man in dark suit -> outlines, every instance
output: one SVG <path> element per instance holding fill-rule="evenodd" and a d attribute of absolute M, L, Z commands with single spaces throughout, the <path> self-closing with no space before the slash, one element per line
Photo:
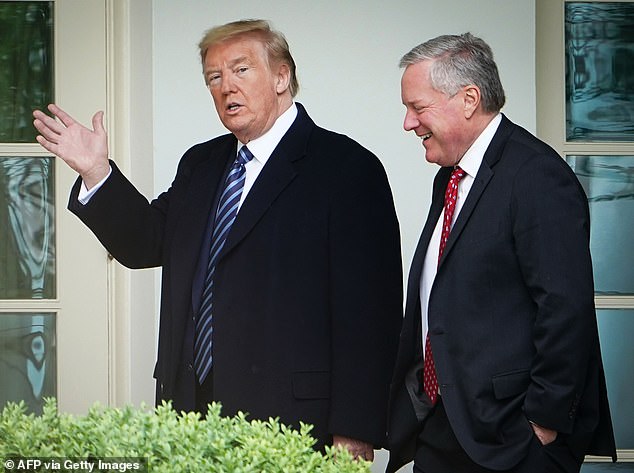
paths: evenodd
<path fill-rule="evenodd" d="M 171 188 L 149 203 L 108 159 L 101 112 L 93 117 L 93 130 L 82 127 L 54 104 L 49 109 L 60 121 L 35 111 L 35 124 L 41 135 L 37 140 L 81 174 L 72 192 L 69 206 L 122 264 L 134 268 L 162 266 L 163 274 L 158 359 L 155 372 L 159 400 L 172 399 L 177 409 L 205 411 L 208 401 L 221 401 L 225 415 L 241 410 L 256 418 L 276 417 L 297 427 L 300 421 L 314 425 L 313 433 L 321 446 L 332 443 L 347 447 L 356 455 L 371 460 L 374 446 L 384 445 L 388 393 L 402 317 L 402 277 L 398 223 L 385 171 L 376 157 L 351 139 L 316 126 L 301 105 L 292 101 L 298 89 L 294 63 L 284 37 L 262 20 L 233 22 L 210 30 L 199 44 L 204 75 L 220 119 L 231 133 L 194 146 L 184 154 Z"/>
<path fill-rule="evenodd" d="M 391 394 L 388 440 L 390 451 L 389 473 L 412 460 L 417 473 L 472 473 L 496 471 L 534 473 L 579 471 L 584 454 L 616 455 L 598 338 L 593 298 L 593 280 L 589 244 L 589 214 L 586 197 L 573 172 L 554 150 L 500 113 L 505 97 L 491 49 L 484 41 L 468 34 L 440 36 L 416 47 L 402 58 L 402 99 L 406 109 L 404 128 L 421 138 L 427 161 L 441 166 L 435 178 L 431 206 L 410 270 L 403 328 Z"/>

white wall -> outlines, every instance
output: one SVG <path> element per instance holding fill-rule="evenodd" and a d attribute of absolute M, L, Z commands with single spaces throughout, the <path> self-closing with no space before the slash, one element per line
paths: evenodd
<path fill-rule="evenodd" d="M 404 267 L 407 271 L 430 200 L 430 185 L 437 168 L 424 161 L 420 140 L 402 130 L 403 108 L 400 98 L 400 71 L 397 65 L 400 57 L 415 45 L 440 34 L 471 32 L 485 39 L 493 48 L 507 96 L 507 104 L 503 111 L 513 120 L 531 130 L 535 130 L 535 23 L 534 0 L 395 0 L 319 0 L 189 0 L 185 2 L 153 0 L 154 37 L 153 50 L 155 195 L 169 186 L 182 153 L 193 144 L 226 132 L 217 118 L 211 99 L 203 82 L 197 49 L 197 44 L 205 30 L 214 25 L 245 18 L 265 18 L 286 35 L 297 65 L 301 91 L 297 99 L 305 105 L 312 118 L 321 126 L 347 134 L 377 154 L 388 172 L 401 225 Z M 386 461 L 383 452 L 378 458 L 374 469 L 379 472 Z"/>

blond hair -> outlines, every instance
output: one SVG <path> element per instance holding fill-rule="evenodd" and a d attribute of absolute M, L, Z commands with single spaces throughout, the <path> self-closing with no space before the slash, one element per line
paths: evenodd
<path fill-rule="evenodd" d="M 288 65 L 290 72 L 290 77 L 289 90 L 292 97 L 295 97 L 299 90 L 299 84 L 296 73 L 296 66 L 291 54 L 289 46 L 284 36 L 281 32 L 272 29 L 268 21 L 264 20 L 255 19 L 253 20 L 241 20 L 214 27 L 206 31 L 198 46 L 200 52 L 201 62 L 204 66 L 205 57 L 210 47 L 219 43 L 241 36 L 254 36 L 262 42 L 268 55 L 269 63 L 282 63 Z"/>

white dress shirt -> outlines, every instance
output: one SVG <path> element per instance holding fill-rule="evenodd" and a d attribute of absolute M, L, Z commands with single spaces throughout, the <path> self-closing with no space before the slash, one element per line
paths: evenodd
<path fill-rule="evenodd" d="M 244 185 L 238 209 L 239 209 L 266 163 L 281 140 L 293 123 L 298 113 L 297 107 L 294 102 L 290 108 L 280 115 L 271 128 L 262 136 L 247 143 L 248 148 L 255 157 L 244 166 L 246 172 Z M 238 143 L 238 149 L 236 149 L 236 155 L 239 148 L 243 147 L 244 143 Z"/>
<path fill-rule="evenodd" d="M 458 164 L 467 174 L 459 181 L 456 205 L 452 219 L 452 228 L 468 195 L 481 164 L 485 153 L 502 119 L 499 113 L 487 126 L 467 151 Z M 437 272 L 438 258 L 444 213 L 444 208 L 436 225 L 426 252 L 420 284 L 420 297 L 422 321 L 422 339 L 424 344 L 428 330 L 428 306 L 430 294 Z"/>

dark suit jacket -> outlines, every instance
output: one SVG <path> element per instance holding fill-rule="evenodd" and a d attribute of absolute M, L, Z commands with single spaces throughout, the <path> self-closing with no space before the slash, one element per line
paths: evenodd
<path fill-rule="evenodd" d="M 429 297 L 429 330 L 443 402 L 452 428 L 463 448 L 474 461 L 490 469 L 510 469 L 525 456 L 533 433 L 528 420 L 558 431 L 578 456 L 587 453 L 614 455 L 615 448 L 597 332 L 589 242 L 589 213 L 585 194 L 573 172 L 555 151 L 504 117 L 487 151 L 469 194 L 451 232 Z M 421 364 L 420 305 L 419 289 L 424 257 L 434 228 L 442 210 L 444 191 L 452 169 L 442 167 L 435 178 L 431 208 L 410 269 L 405 317 L 392 389 L 388 437 L 391 453 L 389 472 L 413 459 L 416 439 L 425 413 L 425 399 L 414 384 Z"/>
<path fill-rule="evenodd" d="M 300 421 L 315 425 L 313 434 L 321 443 L 330 441 L 330 434 L 344 435 L 381 445 L 385 443 L 387 399 L 402 317 L 402 273 L 398 224 L 389 185 L 382 165 L 374 155 L 349 138 L 317 127 L 300 104 L 298 116 L 271 156 L 240 209 L 216 267 L 214 287 L 213 346 L 214 399 L 223 403 L 223 413 L 229 415 L 241 409 L 256 418 L 276 417 L 297 427 Z M 172 399 L 177 409 L 194 409 L 194 394 L 192 306 L 198 306 L 196 274 L 209 230 L 208 220 L 215 207 L 216 196 L 230 162 L 234 160 L 238 141 L 230 134 L 194 146 L 183 156 L 171 188 L 149 204 L 113 165 L 113 174 L 85 207 L 76 202 L 79 182 L 71 194 L 69 208 L 85 222 L 116 259 L 130 268 L 162 266 L 162 290 L 158 359 L 155 372 L 159 399 Z"/>

